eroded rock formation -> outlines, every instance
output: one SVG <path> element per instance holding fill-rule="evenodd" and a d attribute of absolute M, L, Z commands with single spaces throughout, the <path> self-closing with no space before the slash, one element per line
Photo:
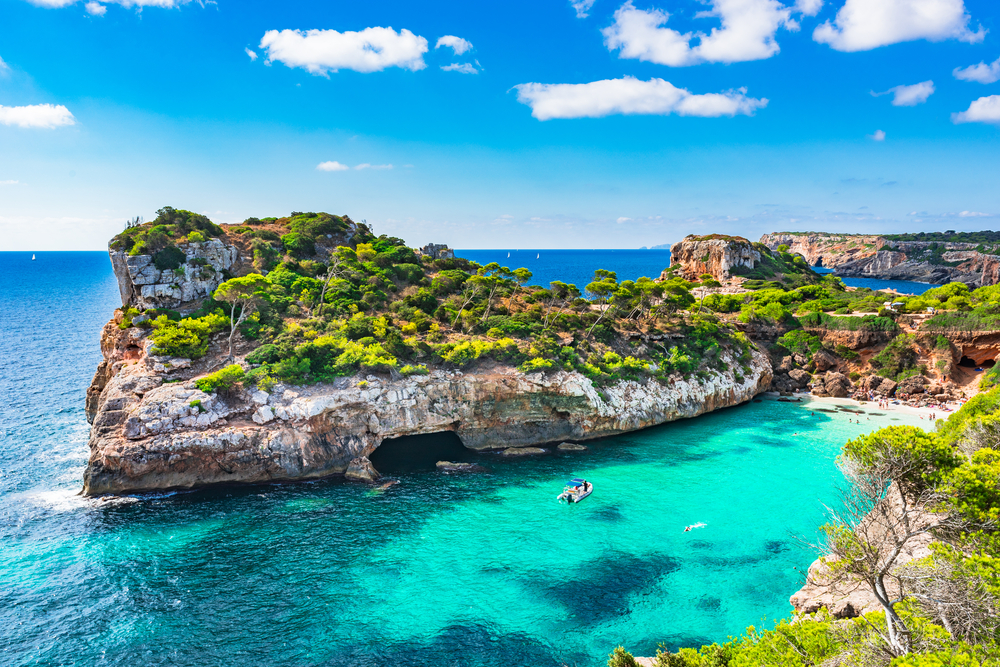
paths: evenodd
<path fill-rule="evenodd" d="M 754 347 L 748 369 L 738 378 L 735 370 L 712 373 L 708 379 L 672 377 L 668 383 L 626 381 L 598 390 L 589 379 L 575 372 L 527 374 L 496 364 L 470 372 L 437 370 L 428 375 L 393 380 L 368 375 L 366 386 L 358 387 L 360 376 L 306 388 L 277 386 L 272 392 L 246 391 L 230 396 L 203 393 L 190 381 L 170 382 L 189 361 L 159 359 L 151 355 L 152 343 L 134 327 L 123 331 L 112 323 L 106 329 L 106 360 L 91 392 L 94 413 L 89 460 L 84 479 L 84 494 L 95 495 L 198 487 L 216 484 L 310 479 L 345 472 L 353 459 L 370 455 L 385 438 L 453 430 L 467 448 L 482 450 L 530 447 L 544 443 L 599 438 L 701 414 L 747 401 L 771 385 L 771 366 L 768 357 Z M 137 348 L 141 351 L 137 359 L 127 362 L 118 350 Z M 722 358 L 732 370 L 742 365 L 726 350 Z"/>
<path fill-rule="evenodd" d="M 761 260 L 761 252 L 748 240 L 741 237 L 717 235 L 703 236 L 690 235 L 671 247 L 671 267 L 676 267 L 679 275 L 685 279 L 695 281 L 704 273 L 711 274 L 716 280 L 723 281 L 729 278 L 731 269 L 735 267 L 755 268 Z"/>

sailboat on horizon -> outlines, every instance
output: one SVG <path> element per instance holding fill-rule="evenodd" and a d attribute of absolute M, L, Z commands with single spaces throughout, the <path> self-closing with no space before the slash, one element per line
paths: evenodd
<path fill-rule="evenodd" d="M 36 260 L 36 258 L 35 254 L 33 254 L 31 260 L 34 261 Z"/>

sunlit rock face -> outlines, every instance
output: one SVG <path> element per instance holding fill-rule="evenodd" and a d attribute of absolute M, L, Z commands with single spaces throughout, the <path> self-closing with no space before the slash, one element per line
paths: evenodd
<path fill-rule="evenodd" d="M 697 281 L 700 276 L 707 273 L 720 282 L 729 278 L 731 270 L 736 267 L 755 268 L 761 260 L 761 252 L 747 239 L 740 237 L 719 235 L 701 236 L 691 235 L 671 247 L 671 268 L 675 268 L 678 275 L 687 280 Z"/>

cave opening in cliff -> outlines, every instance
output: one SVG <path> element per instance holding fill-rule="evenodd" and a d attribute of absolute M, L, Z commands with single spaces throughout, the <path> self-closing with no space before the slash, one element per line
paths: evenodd
<path fill-rule="evenodd" d="M 974 368 L 978 367 L 985 368 L 992 368 L 995 364 L 995 360 L 989 359 L 977 363 L 974 359 L 967 356 L 962 356 L 959 363 L 959 366 L 967 368 Z"/>
<path fill-rule="evenodd" d="M 823 264 L 823 260 L 822 256 L 820 256 L 816 258 L 816 262 L 814 266 L 817 268 L 824 268 Z"/>
<path fill-rule="evenodd" d="M 377 471 L 382 474 L 397 474 L 435 470 L 437 461 L 475 462 L 478 454 L 464 446 L 458 436 L 452 430 L 434 433 L 406 436 L 384 440 L 375 451 L 370 454 L 369 459 Z"/>

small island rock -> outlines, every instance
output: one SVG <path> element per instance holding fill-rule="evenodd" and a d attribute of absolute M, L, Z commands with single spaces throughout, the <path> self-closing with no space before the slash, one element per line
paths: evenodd
<path fill-rule="evenodd" d="M 539 455 L 547 453 L 545 449 L 536 447 L 511 447 L 501 451 L 500 455 L 508 457 Z"/>
<path fill-rule="evenodd" d="M 580 444 L 568 442 L 564 442 L 559 444 L 557 448 L 560 451 L 586 451 L 588 448 L 585 446 Z"/>
<path fill-rule="evenodd" d="M 379 479 L 380 475 L 367 457 L 363 456 L 351 460 L 345 473 L 345 477 L 350 481 L 373 482 Z"/>

